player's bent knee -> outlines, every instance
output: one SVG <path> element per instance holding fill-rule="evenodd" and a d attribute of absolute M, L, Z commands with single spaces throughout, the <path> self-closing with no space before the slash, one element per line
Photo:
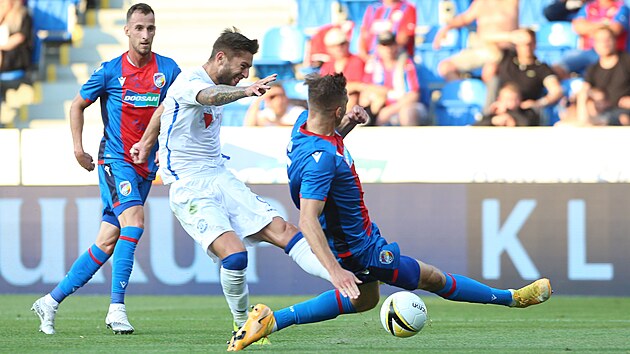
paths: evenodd
<path fill-rule="evenodd" d="M 223 268 L 231 270 L 241 270 L 246 269 L 248 264 L 248 260 L 247 251 L 240 252 L 234 253 L 226 257 L 221 260 L 222 266 Z"/>

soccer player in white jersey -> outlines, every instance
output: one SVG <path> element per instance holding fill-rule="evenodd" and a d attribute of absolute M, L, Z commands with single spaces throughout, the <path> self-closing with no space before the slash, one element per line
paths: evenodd
<path fill-rule="evenodd" d="M 270 88 L 269 83 L 277 79 L 275 74 L 247 86 L 236 86 L 240 80 L 247 78 L 255 54 L 259 46 L 257 40 L 250 40 L 235 29 L 225 29 L 214 44 L 211 56 L 205 64 L 190 71 L 183 71 L 170 88 L 168 94 L 161 107 L 157 110 L 140 142 L 136 143 L 131 150 L 135 162 L 142 163 L 146 160 L 159 134 L 159 151 L 160 171 L 164 184 L 170 184 L 169 196 L 171 209 L 189 235 L 198 243 L 215 262 L 221 260 L 220 274 L 223 291 L 234 318 L 235 327 L 239 327 L 247 320 L 249 301 L 246 279 L 247 253 L 245 246 L 264 241 L 283 248 L 299 266 L 309 273 L 329 280 L 329 275 L 314 255 L 302 235 L 295 226 L 283 220 L 275 209 L 234 176 L 224 165 L 219 136 L 223 105 L 245 97 L 262 95 Z"/>

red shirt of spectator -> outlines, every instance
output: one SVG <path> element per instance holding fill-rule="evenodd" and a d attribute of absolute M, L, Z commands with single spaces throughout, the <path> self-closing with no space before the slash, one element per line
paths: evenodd
<path fill-rule="evenodd" d="M 373 56 L 366 64 L 363 82 L 371 84 L 383 86 L 389 89 L 387 100 L 388 105 L 396 101 L 406 93 L 411 92 L 419 92 L 420 89 L 418 77 L 414 62 L 411 60 L 412 59 L 403 52 L 395 58 L 395 63 L 388 68 L 383 61 L 377 56 Z M 388 45 L 386 42 L 380 44 Z"/>
<path fill-rule="evenodd" d="M 330 59 L 321 66 L 319 74 L 324 75 L 333 74 L 338 72 L 342 72 L 346 78 L 348 82 L 362 82 L 364 74 L 364 62 L 361 58 L 349 52 L 349 41 L 345 32 L 342 29 L 332 28 L 327 33 L 324 40 Z M 339 68 L 342 64 L 343 68 Z"/>
<path fill-rule="evenodd" d="M 372 54 L 376 47 L 378 34 L 385 32 L 391 32 L 395 34 L 400 45 L 401 38 L 406 38 L 404 47 L 411 58 L 414 53 L 414 48 L 416 21 L 416 9 L 414 5 L 404 0 L 383 0 L 383 4 L 371 5 L 366 9 L 361 28 L 360 49 L 361 54 Z"/>
<path fill-rule="evenodd" d="M 595 0 L 588 3 L 581 8 L 576 17 L 576 19 L 584 19 L 590 22 L 597 23 L 601 23 L 604 25 L 609 22 L 616 22 L 622 25 L 626 29 L 622 33 L 618 35 L 616 47 L 618 51 L 625 51 L 626 48 L 627 34 L 629 26 L 629 9 L 622 0 L 613 1 L 609 6 L 602 4 L 602 1 Z M 593 41 L 592 34 L 581 35 L 582 49 L 589 50 L 593 48 Z"/>

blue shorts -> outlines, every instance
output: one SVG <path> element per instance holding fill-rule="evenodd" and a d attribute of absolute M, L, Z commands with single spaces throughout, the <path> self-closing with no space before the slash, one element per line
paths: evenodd
<path fill-rule="evenodd" d="M 399 246 L 396 242 L 388 243 L 386 239 L 381 236 L 378 227 L 373 222 L 372 226 L 371 245 L 364 251 L 360 253 L 356 253 L 349 257 L 345 258 L 339 258 L 338 261 L 343 268 L 352 272 L 364 283 L 379 281 L 389 283 L 395 279 L 399 268 L 401 258 Z"/>
<path fill-rule="evenodd" d="M 103 207 L 102 220 L 120 228 L 118 217 L 124 210 L 136 205 L 144 205 L 151 187 L 152 181 L 144 178 L 138 174 L 132 165 L 123 161 L 115 161 L 98 165 L 99 181 L 99 186 Z"/>

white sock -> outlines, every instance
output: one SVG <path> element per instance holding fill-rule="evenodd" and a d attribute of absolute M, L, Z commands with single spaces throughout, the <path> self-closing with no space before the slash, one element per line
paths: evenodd
<path fill-rule="evenodd" d="M 328 281 L 330 281 L 330 277 L 328 271 L 322 266 L 320 262 L 312 251 L 305 238 L 302 238 L 296 243 L 289 252 L 289 256 L 305 271 L 310 274 L 319 277 Z"/>
<path fill-rule="evenodd" d="M 45 295 L 44 300 L 45 303 L 51 306 L 56 309 L 57 308 L 58 308 L 59 303 L 53 298 L 52 297 L 49 292 L 49 294 Z"/>
<path fill-rule="evenodd" d="M 220 278 L 223 292 L 236 324 L 240 327 L 244 324 L 248 317 L 249 296 L 248 287 L 246 280 L 246 269 L 240 270 L 231 270 L 220 267 Z"/>

